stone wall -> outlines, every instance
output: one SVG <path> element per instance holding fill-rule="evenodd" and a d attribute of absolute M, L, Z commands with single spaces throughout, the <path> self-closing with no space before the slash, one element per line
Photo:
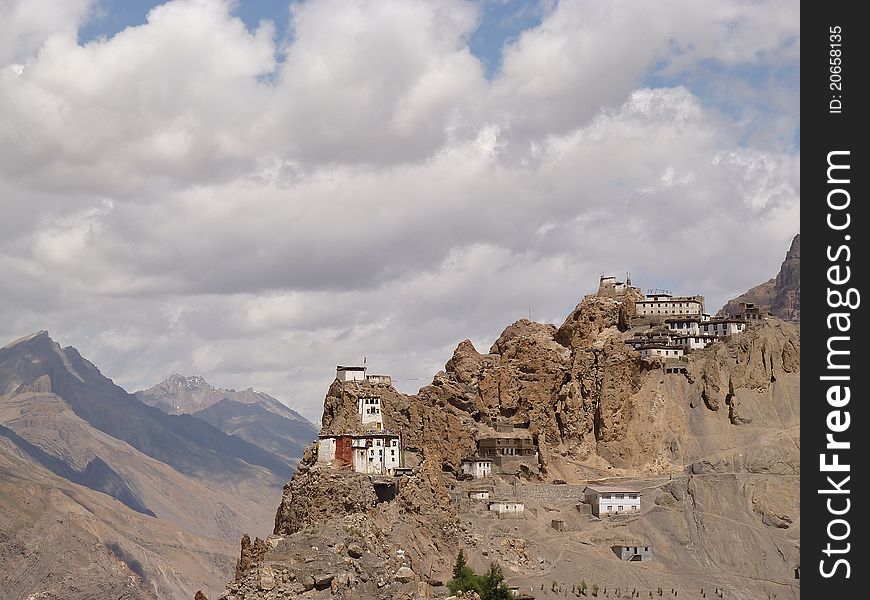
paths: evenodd
<path fill-rule="evenodd" d="M 498 484 L 494 486 L 493 497 L 516 499 L 523 502 L 566 504 L 576 504 L 583 501 L 583 491 L 587 485 L 541 484 L 531 486 Z"/>

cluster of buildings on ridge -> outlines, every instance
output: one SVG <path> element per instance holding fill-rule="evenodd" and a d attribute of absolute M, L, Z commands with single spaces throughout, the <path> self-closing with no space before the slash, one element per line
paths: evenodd
<path fill-rule="evenodd" d="M 669 359 L 680 358 L 694 350 L 703 349 L 718 340 L 744 332 L 749 325 L 769 318 L 766 309 L 751 303 L 741 303 L 736 313 L 725 317 L 712 317 L 705 312 L 704 297 L 700 295 L 676 296 L 663 289 L 648 290 L 645 295 L 639 288 L 632 286 L 630 275 L 627 275 L 625 283 L 612 276 L 601 275 L 599 282 L 599 289 L 594 296 L 610 298 L 626 306 L 626 317 L 631 319 L 632 325 L 665 325 L 668 330 L 639 335 L 626 340 L 626 344 L 634 348 L 643 356 L 655 356 Z"/>
<path fill-rule="evenodd" d="M 367 374 L 367 367 L 337 366 L 335 380 L 355 386 L 357 405 L 357 425 L 349 430 L 341 432 L 321 433 L 318 440 L 317 462 L 333 468 L 346 469 L 369 475 L 395 477 L 411 473 L 411 469 L 406 467 L 401 435 L 384 427 L 382 397 L 376 393 L 378 384 L 392 385 L 390 376 Z M 536 441 L 522 424 L 518 425 L 494 419 L 490 424 L 495 433 L 478 439 L 476 454 L 461 460 L 459 479 L 484 480 L 495 474 L 495 468 L 516 461 L 527 464 L 537 464 L 538 452 Z M 588 485 L 583 489 L 583 502 L 589 505 L 595 517 L 640 513 L 640 492 L 629 487 Z M 487 510 L 501 518 L 523 518 L 526 504 L 517 498 L 491 498 L 491 487 L 472 487 L 467 492 L 468 498 L 475 502 L 486 502 Z M 613 546 L 613 551 L 620 559 L 628 561 L 649 560 L 652 556 L 650 546 L 634 544 Z M 386 492 L 383 479 L 373 480 L 379 497 L 386 493 L 385 499 L 394 497 L 395 489 Z M 552 524 L 557 530 L 564 526 L 564 521 L 557 519 Z"/>

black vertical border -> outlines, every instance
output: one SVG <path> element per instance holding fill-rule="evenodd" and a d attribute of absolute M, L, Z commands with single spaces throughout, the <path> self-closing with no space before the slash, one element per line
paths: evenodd
<path fill-rule="evenodd" d="M 870 220 L 863 206 L 868 200 L 866 180 L 870 177 L 865 138 L 870 134 L 863 114 L 870 109 L 866 92 L 870 68 L 867 40 L 870 36 L 870 24 L 859 17 L 859 9 L 867 7 L 859 2 L 804 2 L 801 6 L 801 190 L 802 275 L 801 348 L 801 591 L 805 598 L 859 598 L 870 594 L 870 555 L 865 546 L 864 512 L 869 509 L 866 490 L 870 484 L 867 466 L 868 445 L 863 442 L 870 434 L 865 407 L 868 375 L 865 303 L 870 303 L 866 283 L 865 238 L 870 230 Z M 850 411 L 850 428 L 836 435 L 836 439 L 850 442 L 851 447 L 846 451 L 826 450 L 829 406 L 826 395 L 831 382 L 819 378 L 833 373 L 827 369 L 828 337 L 834 335 L 848 335 L 850 370 L 837 372 L 850 374 L 851 401 L 839 410 Z M 848 151 L 850 207 L 833 215 L 841 223 L 847 210 L 852 221 L 848 230 L 835 231 L 828 226 L 828 192 L 843 185 L 828 184 L 828 154 L 833 151 Z M 830 307 L 827 298 L 828 288 L 844 290 L 854 286 L 862 295 L 860 305 L 855 309 Z M 849 473 L 821 472 L 820 454 L 838 452 L 840 462 L 851 465 Z M 828 316 L 835 312 L 850 312 L 851 330 L 847 334 L 828 329 Z M 828 280 L 828 270 L 834 263 L 851 267 L 849 283 L 833 287 Z M 828 525 L 836 517 L 849 521 L 849 536 L 842 541 L 829 540 Z M 845 474 L 850 476 L 848 495 L 819 494 L 819 490 L 832 488 L 826 477 L 830 476 L 839 483 Z M 837 558 L 845 558 L 851 567 L 848 579 L 842 563 L 831 578 L 822 577 L 822 568 L 829 572 Z M 850 246 L 851 260 L 845 263 L 845 252 L 837 262 L 829 260 L 829 248 L 833 254 L 842 245 Z M 830 514 L 826 502 L 831 497 L 835 509 L 842 509 L 848 496 L 851 503 L 849 512 L 840 517 Z M 839 47 L 841 90 L 836 89 L 831 66 Z M 849 552 L 827 556 L 824 551 L 830 541 L 832 548 L 849 548 Z M 845 533 L 846 526 L 838 522 L 831 530 L 837 538 Z M 842 101 L 840 112 L 832 112 L 831 100 Z M 832 45 L 837 26 L 840 30 L 840 47 Z M 843 195 L 838 193 L 836 202 L 842 203 Z"/>

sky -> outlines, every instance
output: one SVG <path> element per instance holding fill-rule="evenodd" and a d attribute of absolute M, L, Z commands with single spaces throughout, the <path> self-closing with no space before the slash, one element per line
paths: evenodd
<path fill-rule="evenodd" d="M 129 392 L 148 387 L 174 373 L 202 375 L 215 386 L 264 390 L 316 421 L 336 364 L 366 363 L 372 372 L 392 374 L 398 388 L 409 393 L 429 383 L 464 338 L 485 353 L 504 328 L 521 317 L 559 324 L 603 274 L 631 274 L 634 285 L 706 296 L 708 311 L 775 275 L 799 224 L 799 4 L 788 0 L 663 0 L 652 5 L 641 0 L 523 2 L 516 0 L 236 0 L 0 0 L 0 341 L 46 329 L 61 346 L 74 346 Z"/>

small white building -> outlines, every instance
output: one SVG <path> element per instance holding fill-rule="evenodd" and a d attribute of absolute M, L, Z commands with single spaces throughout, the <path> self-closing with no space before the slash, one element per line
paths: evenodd
<path fill-rule="evenodd" d="M 714 319 L 701 324 L 701 333 L 721 337 L 736 335 L 745 331 L 746 327 L 746 322 L 738 319 Z"/>
<path fill-rule="evenodd" d="M 524 514 L 524 503 L 513 500 L 493 500 L 489 502 L 488 507 L 490 511 L 497 513 L 500 518 L 521 518 Z"/>
<path fill-rule="evenodd" d="M 351 445 L 353 456 L 353 468 L 355 472 L 370 474 L 392 474 L 395 468 L 401 465 L 401 455 L 400 440 L 397 434 L 373 431 L 353 436 Z"/>
<path fill-rule="evenodd" d="M 591 505 L 593 514 L 598 516 L 640 512 L 640 493 L 636 490 L 631 488 L 618 486 L 587 486 L 584 490 L 585 501 Z"/>
<path fill-rule="evenodd" d="M 358 399 L 358 414 L 362 424 L 370 426 L 377 430 L 383 430 L 383 424 L 381 398 L 378 396 L 360 396 Z"/>
<path fill-rule="evenodd" d="M 493 462 L 491 459 L 481 458 L 466 458 L 461 461 L 461 471 L 463 474 L 470 475 L 475 478 L 483 478 L 491 475 Z"/>
<path fill-rule="evenodd" d="M 659 344 L 648 344 L 638 348 L 638 350 L 643 357 L 652 357 L 654 356 L 666 358 L 678 358 L 684 356 L 684 351 L 683 347 L 673 345 Z"/>
<path fill-rule="evenodd" d="M 343 382 L 354 381 L 365 381 L 366 366 L 336 366 L 336 379 Z"/>
<path fill-rule="evenodd" d="M 391 375 L 375 374 L 367 374 L 365 377 L 366 382 L 372 384 L 382 384 L 391 385 Z"/>
<path fill-rule="evenodd" d="M 490 492 L 487 490 L 472 490 L 468 492 L 468 498 L 474 501 L 478 501 L 489 500 L 490 496 Z"/>
<path fill-rule="evenodd" d="M 673 337 L 673 343 L 681 347 L 687 352 L 705 348 L 717 340 L 716 336 L 708 335 L 695 334 L 693 335 L 684 335 Z"/>

